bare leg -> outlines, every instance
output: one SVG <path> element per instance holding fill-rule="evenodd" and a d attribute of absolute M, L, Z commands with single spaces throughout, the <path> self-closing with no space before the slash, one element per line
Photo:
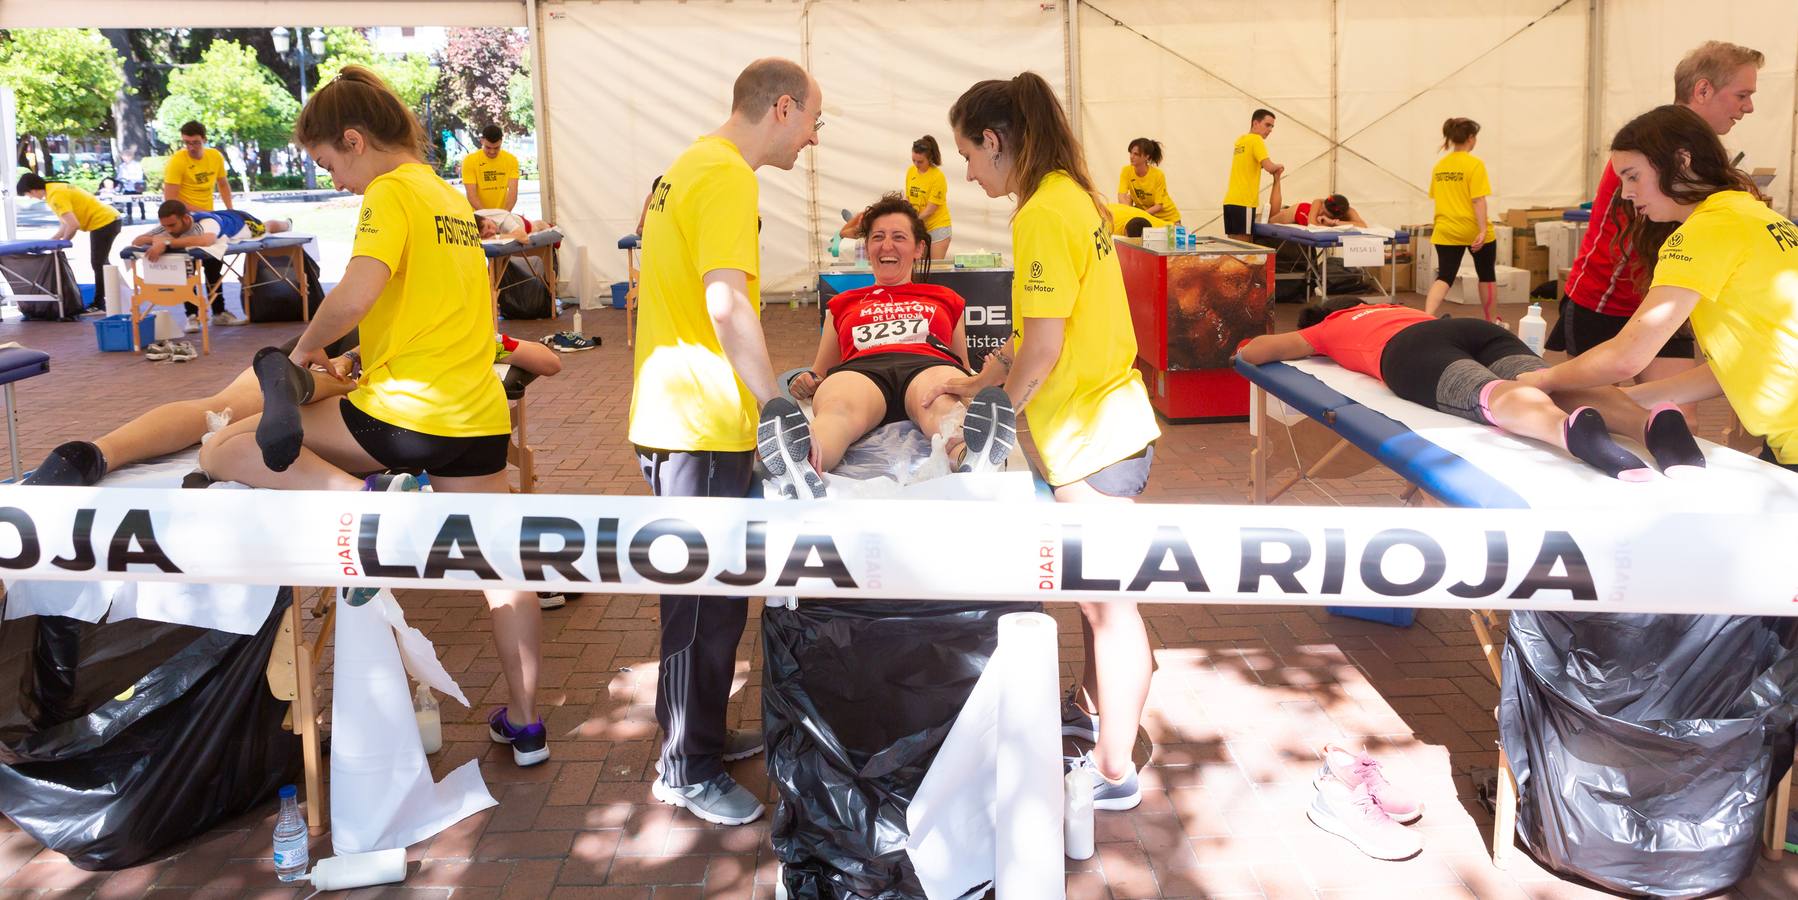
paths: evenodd
<path fill-rule="evenodd" d="M 1132 757 L 1136 734 L 1148 695 L 1152 670 L 1152 657 L 1144 624 L 1135 603 L 1078 603 L 1083 616 L 1083 638 L 1088 651 L 1081 681 L 1090 698 L 1095 699 L 1101 726 L 1092 756 L 1099 774 L 1114 782 L 1127 776 L 1134 768 Z M 1054 489 L 1057 502 L 1084 503 L 1093 502 L 1128 503 L 1132 500 L 1107 496 L 1079 481 Z"/>
<path fill-rule="evenodd" d="M 836 466 L 850 445 L 876 427 L 885 416 L 885 402 L 879 389 L 872 380 L 858 372 L 842 371 L 829 375 L 819 386 L 813 400 L 813 416 L 810 426 L 813 440 L 819 451 L 821 471 L 827 472 Z"/>
<path fill-rule="evenodd" d="M 294 463 L 285 471 L 277 473 L 268 469 L 255 437 L 259 415 L 235 421 L 201 448 L 200 466 L 214 479 L 235 481 L 254 487 L 302 490 L 359 490 L 363 480 L 353 473 L 379 472 L 384 466 L 368 454 L 348 431 L 338 407 L 339 402 L 311 404 L 300 409 L 306 442 Z"/>
<path fill-rule="evenodd" d="M 1703 364 L 1697 359 L 1667 358 L 1656 358 L 1635 377 L 1634 382 L 1640 384 L 1672 377 Z M 1697 404 L 1684 404 L 1679 407 L 1682 413 L 1686 417 L 1689 427 L 1696 428 L 1697 420 Z"/>
<path fill-rule="evenodd" d="M 1486 321 L 1502 324 L 1498 316 L 1496 305 L 1496 282 L 1480 282 L 1478 288 Z"/>
<path fill-rule="evenodd" d="M 1487 400 L 1486 412 L 1496 426 L 1508 432 L 1546 443 L 1561 449 L 1566 449 L 1562 427 L 1568 416 L 1548 394 L 1536 388 L 1514 382 L 1505 381 L 1494 384 Z"/>
<path fill-rule="evenodd" d="M 1438 314 L 1439 309 L 1451 286 L 1448 282 L 1438 279 L 1432 282 L 1425 299 L 1424 311 L 1428 314 L 1433 316 Z"/>
<path fill-rule="evenodd" d="M 963 405 L 951 395 L 941 395 L 926 407 L 922 402 L 923 397 L 937 386 L 963 374 L 956 368 L 947 364 L 927 369 L 917 375 L 907 388 L 905 403 L 908 416 L 927 437 L 937 435 L 944 418 L 954 410 Z"/>
<path fill-rule="evenodd" d="M 950 254 L 950 250 L 953 239 L 952 237 L 939 242 L 932 242 L 931 257 L 932 260 L 940 260 L 948 258 Z"/>
<path fill-rule="evenodd" d="M 268 219 L 263 222 L 265 233 L 270 234 L 275 234 L 289 231 L 292 228 L 290 220 L 280 219 Z"/>
<path fill-rule="evenodd" d="M 207 414 L 229 410 L 234 420 L 252 417 L 262 412 L 262 396 L 253 372 L 245 369 L 223 390 L 207 398 L 177 401 L 161 405 L 123 425 L 95 441 L 109 470 L 180 451 L 200 442 L 208 429 Z M 354 383 L 315 375 L 314 402 L 343 395 L 353 389 Z"/>
<path fill-rule="evenodd" d="M 493 639 L 510 694 L 506 718 L 517 725 L 536 722 L 537 716 L 534 706 L 541 659 L 541 608 L 534 592 L 506 590 L 483 590 L 491 614 Z M 504 470 L 490 475 L 474 477 L 432 477 L 431 482 L 434 490 L 445 493 L 483 493 L 504 494 L 510 491 Z"/>

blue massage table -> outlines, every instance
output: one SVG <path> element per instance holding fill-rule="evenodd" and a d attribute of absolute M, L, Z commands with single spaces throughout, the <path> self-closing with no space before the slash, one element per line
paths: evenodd
<path fill-rule="evenodd" d="M 1296 245 L 1302 250 L 1306 265 L 1306 297 L 1316 291 L 1323 299 L 1328 300 L 1327 267 L 1328 250 L 1341 246 L 1341 237 L 1348 235 L 1363 235 L 1363 232 L 1313 231 L 1303 226 L 1257 222 L 1251 228 L 1253 236 Z M 1396 285 L 1396 245 L 1410 243 L 1409 232 L 1398 231 L 1391 237 L 1372 235 L 1382 238 L 1387 247 L 1386 257 Z M 1381 294 L 1390 297 L 1391 293 L 1376 278 L 1376 284 Z"/>
<path fill-rule="evenodd" d="M 55 255 L 73 246 L 72 241 L 64 240 L 36 239 L 28 240 L 0 241 L 0 275 L 15 283 L 29 285 L 52 297 L 61 299 L 64 288 L 61 275 L 62 264 L 48 266 L 53 283 L 45 284 L 7 265 L 6 259 L 12 257 L 35 257 Z M 15 285 L 14 293 L 18 293 Z"/>
<path fill-rule="evenodd" d="M 1591 210 L 1586 208 L 1577 208 L 1564 211 L 1562 215 L 1563 221 L 1576 222 L 1589 222 L 1591 217 Z"/>
<path fill-rule="evenodd" d="M 226 242 L 221 261 L 225 268 L 238 275 L 242 289 L 242 302 L 246 318 L 253 321 L 252 300 L 255 287 L 282 282 L 295 289 L 300 300 L 302 321 L 309 321 L 310 305 L 308 298 L 309 284 L 306 272 L 304 247 L 316 239 L 310 235 L 285 232 L 248 240 Z M 213 258 L 204 248 L 189 248 L 186 252 L 191 259 L 201 262 Z M 122 259 L 133 260 L 142 255 L 143 248 L 128 246 L 119 252 Z M 284 257 L 291 275 L 283 273 L 280 267 L 266 264 L 267 257 Z M 213 296 L 222 289 L 222 284 L 208 285 L 208 292 Z M 261 277 L 261 271 L 265 267 L 274 277 Z"/>
<path fill-rule="evenodd" d="M 493 300 L 496 323 L 499 318 L 498 300 L 503 273 L 514 257 L 520 258 L 530 276 L 544 284 L 552 298 L 557 297 L 557 283 L 554 252 L 556 245 L 565 238 L 559 228 L 549 227 L 528 235 L 525 242 L 513 240 L 483 242 L 483 251 L 489 262 L 490 288 Z"/>

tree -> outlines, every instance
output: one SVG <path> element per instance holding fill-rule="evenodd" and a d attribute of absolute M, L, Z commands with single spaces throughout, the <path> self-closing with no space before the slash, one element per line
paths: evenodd
<path fill-rule="evenodd" d="M 169 94 L 159 109 L 154 127 L 160 139 L 171 145 L 179 144 L 179 126 L 190 119 L 202 122 L 215 143 L 237 145 L 245 160 L 251 159 L 252 148 L 273 148 L 288 145 L 300 104 L 277 76 L 259 62 L 254 50 L 231 41 L 215 41 L 203 54 L 199 62 L 177 71 L 169 77 Z"/>
<path fill-rule="evenodd" d="M 112 105 L 115 139 L 120 152 L 140 161 L 151 154 L 146 108 L 143 99 L 134 87 L 143 79 L 144 70 L 126 29 L 103 29 L 101 33 L 118 54 L 123 64 L 125 83 L 115 96 Z"/>
<path fill-rule="evenodd" d="M 522 130 L 509 116 L 508 86 L 513 74 L 519 71 L 524 42 L 522 35 L 512 29 L 498 28 L 456 28 L 449 30 L 446 43 L 440 58 L 441 79 L 439 97 L 447 102 L 449 114 L 471 129 L 493 124 L 514 132 Z"/>
<path fill-rule="evenodd" d="M 44 139 L 54 135 L 91 135 L 104 131 L 115 97 L 125 84 L 120 56 L 100 33 L 91 29 L 19 29 L 10 31 L 5 41 L 0 43 L 0 82 L 14 88 L 17 102 L 17 126 L 21 134 L 37 139 L 39 158 L 44 161 L 45 174 L 54 174 Z"/>
<path fill-rule="evenodd" d="M 325 56 L 318 66 L 319 86 L 335 77 L 345 65 L 358 64 L 370 68 L 391 86 L 408 107 L 416 111 L 421 109 L 425 99 L 437 86 L 439 75 L 428 57 L 413 55 L 390 55 L 378 53 L 357 28 L 326 28 Z"/>
<path fill-rule="evenodd" d="M 523 132 L 535 131 L 534 109 L 534 96 L 530 74 L 528 50 L 520 59 L 519 69 L 513 73 L 507 83 L 507 112 L 510 122 L 519 130 Z"/>

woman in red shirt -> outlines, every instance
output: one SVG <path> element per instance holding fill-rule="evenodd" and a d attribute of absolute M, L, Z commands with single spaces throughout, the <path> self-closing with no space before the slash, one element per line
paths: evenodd
<path fill-rule="evenodd" d="M 947 287 L 911 281 L 914 265 L 930 258 L 931 240 L 922 220 L 904 195 L 889 193 L 858 216 L 876 284 L 840 293 L 830 301 L 814 364 L 790 382 L 794 397 L 813 400 L 813 416 L 809 423 L 793 401 L 777 397 L 764 406 L 758 431 L 758 452 L 770 474 L 789 483 L 796 496 L 823 496 L 822 482 L 816 474 L 834 468 L 850 445 L 880 425 L 909 420 L 927 435 L 937 435 L 945 418 L 961 404 L 954 395 L 937 395 L 935 388 L 952 377 L 968 375 L 963 298 Z M 951 439 L 951 455 L 963 451 L 964 467 L 981 470 L 1001 467 L 1016 443 L 1016 413 L 1001 388 L 981 391 L 968 406 L 960 439 Z"/>
<path fill-rule="evenodd" d="M 1522 374 L 1549 366 L 1503 326 L 1474 319 L 1439 319 L 1409 307 L 1393 305 L 1365 305 L 1350 297 L 1302 310 L 1297 331 L 1256 337 L 1241 347 L 1239 358 L 1254 364 L 1324 355 L 1346 368 L 1378 379 L 1402 399 L 1556 446 L 1611 476 L 1626 481 L 1647 481 L 1653 474 L 1640 458 L 1614 441 L 1612 433 L 1640 439 L 1664 473 L 1679 474 L 1678 467 L 1704 467 L 1704 458 L 1677 407 L 1667 403 L 1645 410 L 1613 386 L 1558 392 L 1554 397 L 1515 380 Z"/>

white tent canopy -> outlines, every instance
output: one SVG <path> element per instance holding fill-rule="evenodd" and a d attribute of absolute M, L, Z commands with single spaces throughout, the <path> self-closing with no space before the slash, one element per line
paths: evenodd
<path fill-rule="evenodd" d="M 532 28 L 546 210 L 589 255 L 592 291 L 624 274 L 616 238 L 632 229 L 649 183 L 690 139 L 723 121 L 734 74 L 753 57 L 782 54 L 805 63 L 824 86 L 826 130 L 792 172 L 763 171 L 763 279 L 772 292 L 808 285 L 840 214 L 901 185 L 912 139 L 930 133 L 944 145 L 957 250 L 1009 249 L 1005 228 L 1011 207 L 969 185 L 949 139 L 946 113 L 955 96 L 975 81 L 1035 69 L 1064 92 L 1101 190 L 1111 192 L 1129 140 L 1143 135 L 1163 142 L 1168 183 L 1189 224 L 1215 230 L 1230 147 L 1257 106 L 1281 114 L 1269 150 L 1287 167 L 1286 192 L 1294 201 L 1340 190 L 1373 220 L 1399 225 L 1428 220 L 1427 175 L 1439 151 L 1441 120 L 1460 114 L 1483 124 L 1479 148 L 1495 184 L 1492 210 L 1588 200 L 1610 134 L 1629 117 L 1672 98 L 1672 66 L 1686 51 L 1707 38 L 1739 42 L 1766 53 L 1754 113 L 1724 139 L 1750 165 L 1780 170 L 1771 190 L 1777 208 L 1792 207 L 1798 4 L 1787 0 L 1736 0 L 1699 8 L 1681 0 L 1491 0 L 1475 5 L 1423 0 L 1292 0 L 1260 5 L 1223 0 L 728 0 L 373 0 L 184 0 L 162 5 L 123 0 L 0 5 L 0 26 L 168 27 L 193 24 L 508 25 Z"/>

